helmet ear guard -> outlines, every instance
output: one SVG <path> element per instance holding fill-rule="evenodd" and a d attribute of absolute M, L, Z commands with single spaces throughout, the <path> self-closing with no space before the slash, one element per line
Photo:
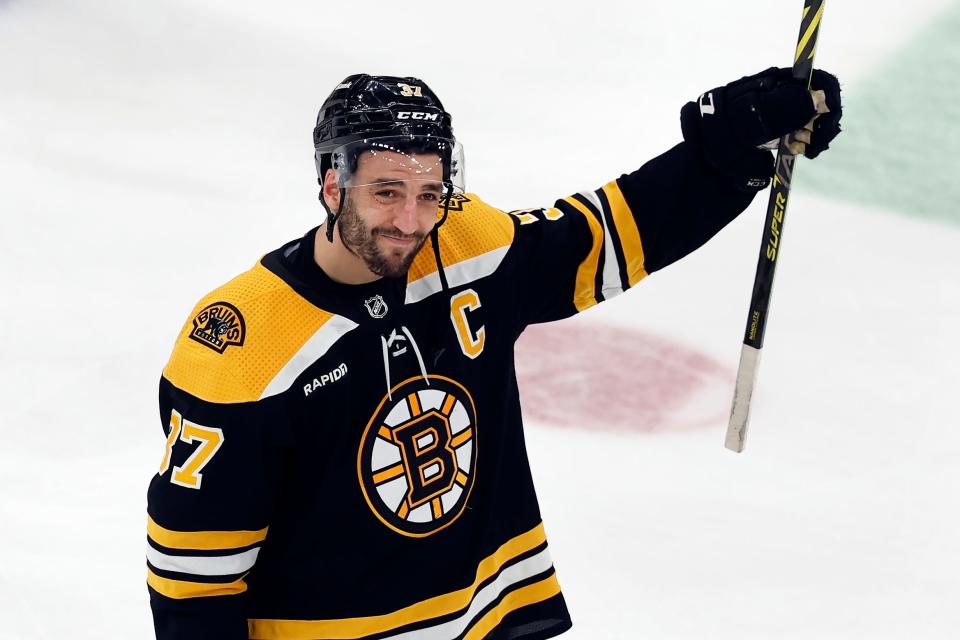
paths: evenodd
<path fill-rule="evenodd" d="M 318 183 L 320 187 L 318 198 L 327 215 L 326 220 L 326 236 L 329 242 L 333 242 L 333 229 L 337 220 L 342 212 L 346 195 L 346 191 L 343 183 L 339 184 L 340 194 L 337 211 L 333 212 L 328 205 L 324 197 L 324 189 L 325 177 L 327 170 L 332 168 L 332 164 L 330 154 L 323 154 L 315 153 L 315 163 L 317 168 L 318 178 Z"/>

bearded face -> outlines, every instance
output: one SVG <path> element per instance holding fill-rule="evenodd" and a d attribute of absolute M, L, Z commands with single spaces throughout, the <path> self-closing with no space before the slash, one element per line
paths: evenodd
<path fill-rule="evenodd" d="M 348 194 L 337 222 L 337 227 L 341 242 L 347 250 L 362 260 L 371 272 L 381 277 L 400 278 L 406 274 L 413 260 L 422 247 L 429 231 L 419 229 L 406 233 L 388 222 L 371 227 L 360 213 L 353 194 Z"/>
<path fill-rule="evenodd" d="M 439 209 L 445 188 L 442 179 L 445 164 L 437 153 L 407 153 L 379 147 L 361 152 L 351 172 L 348 165 L 327 171 L 323 186 L 325 203 L 330 211 L 340 211 L 335 223 L 338 239 L 333 261 L 326 266 L 332 271 L 339 272 L 344 281 L 363 281 L 366 276 L 356 268 L 374 277 L 400 278 L 404 276 L 432 230 L 439 220 Z"/>

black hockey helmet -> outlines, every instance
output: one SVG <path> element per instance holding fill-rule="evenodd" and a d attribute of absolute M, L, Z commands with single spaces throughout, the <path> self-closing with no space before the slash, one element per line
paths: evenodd
<path fill-rule="evenodd" d="M 462 148 L 454 137 L 450 114 L 445 111 L 438 97 L 426 84 L 417 78 L 356 74 L 348 77 L 338 84 L 320 108 L 313 134 L 318 181 L 322 187 L 326 171 L 332 168 L 337 172 L 340 189 L 349 186 L 351 176 L 356 169 L 359 156 L 365 151 L 390 151 L 403 154 L 434 153 L 440 155 L 442 175 L 428 175 L 428 169 L 423 171 L 424 177 L 442 181 L 448 201 L 453 192 L 462 192 L 464 188 L 464 172 Z M 321 194 L 321 200 L 328 213 L 327 236 L 332 239 L 332 228 L 340 212 L 330 212 Z"/>

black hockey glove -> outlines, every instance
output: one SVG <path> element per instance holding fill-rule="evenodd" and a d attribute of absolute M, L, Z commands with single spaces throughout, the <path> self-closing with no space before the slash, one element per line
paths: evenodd
<path fill-rule="evenodd" d="M 699 146 L 707 162 L 721 173 L 730 177 L 739 188 L 748 191 L 762 190 L 768 186 L 774 170 L 774 157 L 768 149 L 757 148 L 788 134 L 794 134 L 791 147 L 813 159 L 823 151 L 840 131 L 839 122 L 842 113 L 839 84 L 835 76 L 821 70 L 814 70 L 812 92 L 806 89 L 805 83 L 795 80 L 790 69 L 771 68 L 706 92 L 695 102 L 689 102 L 681 109 L 681 123 L 684 140 Z"/>

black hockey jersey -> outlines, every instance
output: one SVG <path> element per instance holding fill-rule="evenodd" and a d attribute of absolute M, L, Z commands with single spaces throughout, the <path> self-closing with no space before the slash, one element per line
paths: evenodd
<path fill-rule="evenodd" d="M 514 342 L 528 324 L 562 319 L 628 289 L 648 274 L 697 248 L 748 205 L 753 194 L 738 192 L 709 170 L 684 142 L 635 172 L 594 190 L 559 200 L 551 208 L 502 212 L 471 194 L 456 196 L 438 235 L 440 264 L 430 240 L 419 253 L 406 277 L 350 286 L 332 282 L 312 260 L 316 229 L 265 256 L 250 270 L 202 298 L 184 326 L 160 381 L 160 413 L 167 447 L 148 494 L 148 581 L 158 639 L 187 639 L 540 639 L 558 635 L 571 625 L 549 551 L 526 456 L 513 357 Z"/>

